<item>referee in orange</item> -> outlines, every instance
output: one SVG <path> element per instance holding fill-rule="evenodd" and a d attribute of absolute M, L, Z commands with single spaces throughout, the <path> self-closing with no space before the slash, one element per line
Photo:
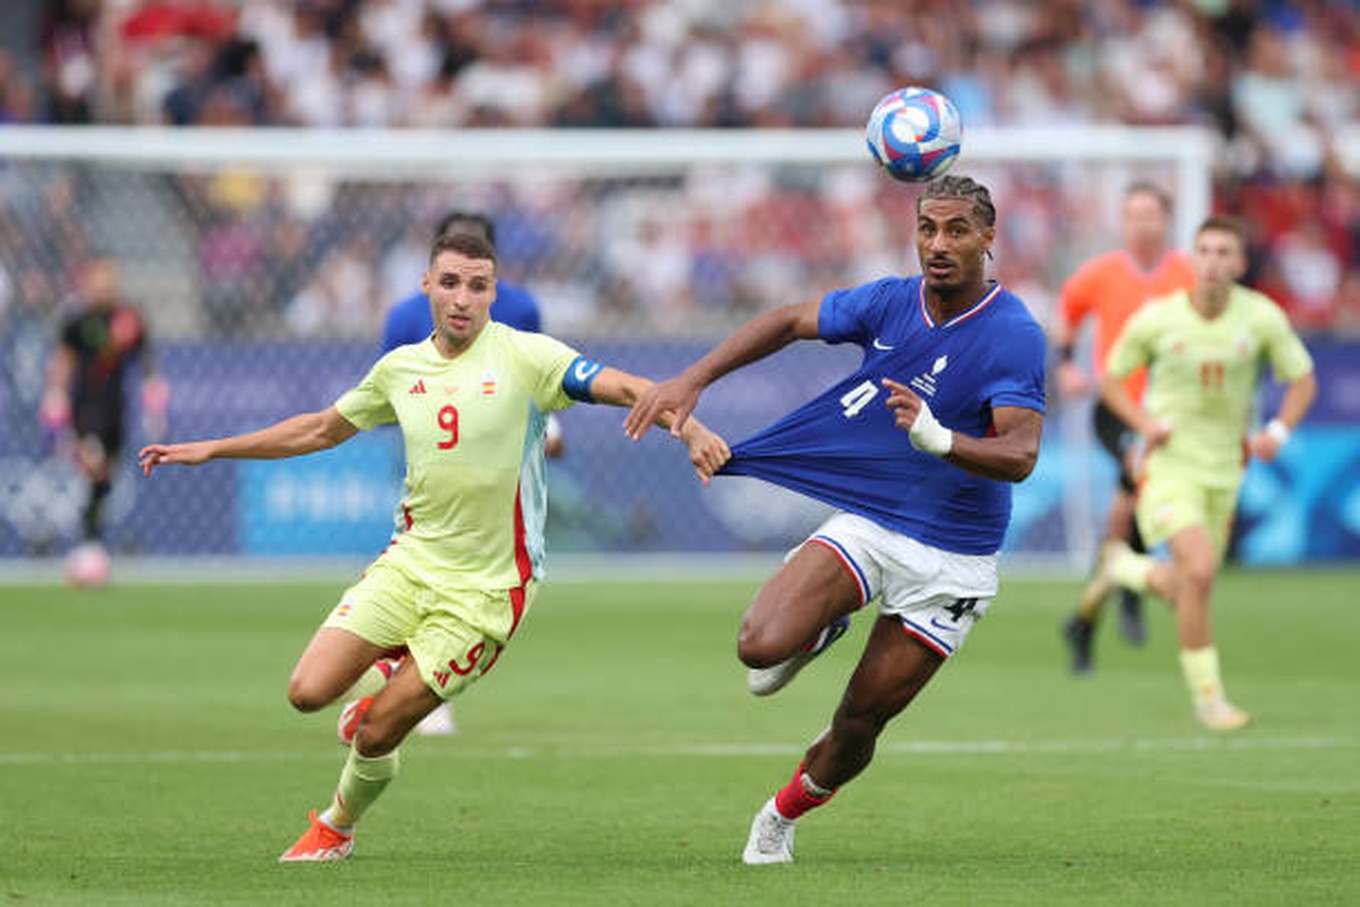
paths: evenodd
<path fill-rule="evenodd" d="M 1083 323 L 1094 320 L 1093 355 L 1096 382 L 1104 374 L 1106 358 L 1126 321 L 1147 300 L 1193 286 L 1194 278 L 1190 256 L 1169 246 L 1173 217 L 1173 202 L 1170 194 L 1154 183 L 1138 180 L 1125 189 L 1121 225 L 1123 246 L 1089 259 L 1063 284 L 1055 340 L 1059 358 L 1057 380 L 1060 396 L 1070 399 L 1092 392 L 1096 383 L 1074 357 L 1075 342 Z M 1131 466 L 1135 433 L 1101 402 L 1094 407 L 1094 430 L 1102 446 L 1116 462 L 1119 478 L 1106 522 L 1104 541 L 1126 541 L 1139 553 L 1144 549 L 1133 519 L 1135 486 Z M 1063 636 L 1070 650 L 1072 671 L 1079 674 L 1091 671 L 1094 631 L 1104 600 L 1082 600 L 1076 612 L 1063 626 Z M 1119 589 L 1121 627 L 1128 642 L 1141 645 L 1146 636 L 1140 595 L 1130 589 Z M 1141 368 L 1129 375 L 1124 384 L 1133 400 L 1140 403 L 1146 384 L 1146 371 Z"/>

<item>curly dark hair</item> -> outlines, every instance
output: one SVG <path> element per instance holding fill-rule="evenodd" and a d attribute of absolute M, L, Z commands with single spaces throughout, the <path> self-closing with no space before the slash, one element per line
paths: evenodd
<path fill-rule="evenodd" d="M 927 199 L 965 199 L 971 201 L 973 206 L 973 214 L 987 226 L 995 226 L 996 210 L 987 187 L 967 176 L 955 175 L 946 175 L 927 182 L 924 192 L 917 198 L 917 210 L 919 214 L 921 202 Z"/>

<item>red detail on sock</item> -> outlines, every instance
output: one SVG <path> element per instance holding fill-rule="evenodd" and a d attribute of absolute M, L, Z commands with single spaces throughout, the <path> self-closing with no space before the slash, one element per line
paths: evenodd
<path fill-rule="evenodd" d="M 801 779 L 805 769 L 801 762 L 789 783 L 775 794 L 775 804 L 778 811 L 784 818 L 792 820 L 800 817 L 811 809 L 824 805 L 834 796 L 835 791 L 824 797 L 818 797 L 808 792 L 804 787 Z"/>

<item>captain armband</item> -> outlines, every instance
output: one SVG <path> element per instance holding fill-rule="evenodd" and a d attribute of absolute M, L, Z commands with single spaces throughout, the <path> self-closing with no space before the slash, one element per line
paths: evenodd
<path fill-rule="evenodd" d="M 569 398 L 581 402 L 594 402 L 590 392 L 591 386 L 604 367 L 601 363 L 578 356 L 568 367 L 562 379 L 562 387 L 564 392 Z"/>

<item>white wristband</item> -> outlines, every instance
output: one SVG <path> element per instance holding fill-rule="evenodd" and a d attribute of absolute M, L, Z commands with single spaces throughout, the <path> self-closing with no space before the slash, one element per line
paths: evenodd
<path fill-rule="evenodd" d="M 1269 421 L 1264 428 L 1264 432 L 1274 440 L 1278 445 L 1283 446 L 1288 440 L 1291 433 L 1289 427 L 1279 419 L 1277 418 Z"/>
<path fill-rule="evenodd" d="M 926 402 L 922 400 L 920 410 L 909 431 L 909 439 L 914 447 L 927 453 L 940 457 L 948 455 L 952 449 L 953 432 L 939 423 L 934 417 Z"/>

